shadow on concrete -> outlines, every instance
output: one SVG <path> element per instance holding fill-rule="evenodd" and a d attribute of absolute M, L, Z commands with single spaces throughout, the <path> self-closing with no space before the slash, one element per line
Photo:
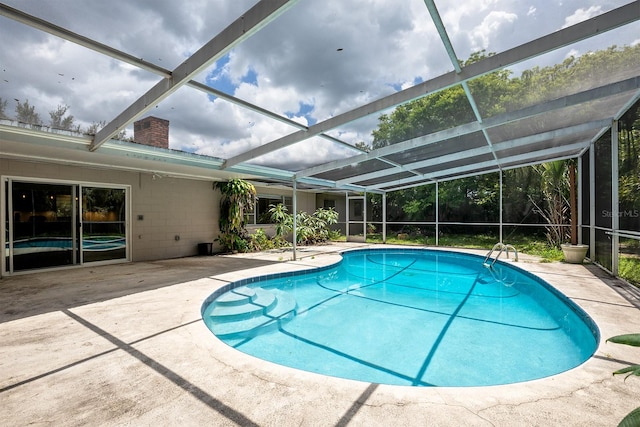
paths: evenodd
<path fill-rule="evenodd" d="M 134 347 L 133 344 L 129 344 L 121 340 L 78 315 L 64 308 L 62 312 L 98 335 L 106 339 L 116 346 L 116 348 L 97 354 L 74 363 L 20 382 L 16 384 L 0 389 L 0 392 L 4 392 L 21 385 L 70 368 L 86 362 L 114 351 L 124 351 L 196 398 L 206 405 L 231 421 L 238 425 L 251 427 L 259 425 L 243 414 L 213 396 L 204 390 Z M 187 326 L 182 324 L 180 327 Z M 164 330 L 162 333 L 169 332 Z"/>
<path fill-rule="evenodd" d="M 379 384 L 371 383 L 352 405 L 335 425 L 335 427 L 346 427 L 352 420 L 361 408 L 365 405 L 367 401 L 377 388 L 378 388 Z"/>
<path fill-rule="evenodd" d="M 41 272 L 5 277 L 0 280 L 0 300 L 2 304 L 0 311 L 0 323 L 45 313 L 62 310 L 182 283 L 230 272 L 270 265 L 279 262 L 253 258 L 238 258 L 222 256 L 200 256 L 176 259 L 95 266 L 86 266 L 78 268 Z"/>

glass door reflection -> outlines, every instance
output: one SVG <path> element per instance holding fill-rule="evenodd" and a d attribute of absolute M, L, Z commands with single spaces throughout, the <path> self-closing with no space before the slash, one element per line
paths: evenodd
<path fill-rule="evenodd" d="M 103 261 L 126 258 L 126 193 L 124 189 L 107 188 L 83 186 L 81 190 L 82 210 L 82 263 L 88 262 Z"/>
<path fill-rule="evenodd" d="M 74 264 L 79 261 L 74 255 L 78 246 L 77 235 L 73 226 L 76 212 L 75 207 L 75 188 L 71 185 L 19 182 L 13 182 L 11 191 L 12 203 L 11 221 L 12 225 L 12 232 L 10 238 L 13 257 L 13 271 L 43 268 Z"/>

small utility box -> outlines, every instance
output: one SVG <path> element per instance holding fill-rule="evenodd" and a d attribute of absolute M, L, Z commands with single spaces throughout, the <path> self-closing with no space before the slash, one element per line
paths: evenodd
<path fill-rule="evenodd" d="M 199 243 L 198 246 L 198 255 L 202 256 L 207 255 L 212 255 L 212 249 L 213 243 Z"/>

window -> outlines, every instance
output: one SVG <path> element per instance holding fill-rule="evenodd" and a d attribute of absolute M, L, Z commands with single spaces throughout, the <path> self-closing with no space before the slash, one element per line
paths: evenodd
<path fill-rule="evenodd" d="M 292 213 L 293 209 L 292 204 L 292 198 L 287 196 L 271 195 L 258 195 L 258 199 L 253 210 L 246 213 L 246 221 L 247 225 L 263 224 L 267 224 L 271 223 L 270 218 L 269 211 L 271 207 L 280 204 L 284 204 L 288 212 Z"/>

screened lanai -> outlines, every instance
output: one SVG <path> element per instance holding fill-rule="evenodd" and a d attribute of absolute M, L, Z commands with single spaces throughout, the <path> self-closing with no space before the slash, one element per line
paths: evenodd
<path fill-rule="evenodd" d="M 0 54 L 2 68 L 1 99 L 19 104 L 70 105 L 77 121 L 100 124 L 85 144 L 73 149 L 78 162 L 108 154 L 111 167 L 118 169 L 118 159 L 157 157 L 161 163 L 153 173 L 199 177 L 247 177 L 253 181 L 342 194 L 355 199 L 423 185 L 435 185 L 464 177 L 498 173 L 501 185 L 504 171 L 561 159 L 578 159 L 581 241 L 591 244 L 591 258 L 615 273 L 619 239 L 639 239 L 638 205 L 619 207 L 619 169 L 619 120 L 640 100 L 640 1 L 509 2 L 375 1 L 264 0 L 181 4 L 162 2 L 140 5 L 71 1 L 49 6 L 36 1 L 6 1 L 0 4 L 4 50 Z M 167 153 L 147 152 L 118 140 L 138 119 L 151 114 L 171 122 L 172 139 Z M 37 156 L 69 161 L 68 156 L 52 143 L 31 144 L 29 124 L 15 117 L 6 103 L 3 112 L 3 138 L 23 141 L 20 146 L 4 146 L 4 156 Z M 441 109 L 439 113 L 424 109 L 421 126 L 385 133 L 386 119 L 415 113 L 426 98 Z M 498 221 L 502 241 L 502 196 Z"/>

